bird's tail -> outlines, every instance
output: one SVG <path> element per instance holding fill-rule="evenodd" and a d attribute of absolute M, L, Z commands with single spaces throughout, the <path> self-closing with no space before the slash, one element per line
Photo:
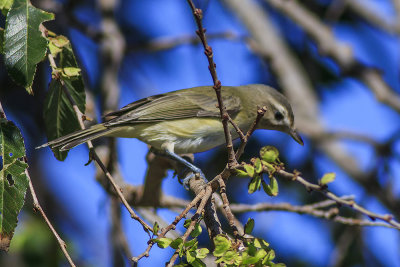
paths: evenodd
<path fill-rule="evenodd" d="M 106 127 L 102 124 L 98 124 L 84 130 L 80 130 L 64 136 L 60 137 L 42 145 L 36 148 L 37 149 L 49 146 L 52 148 L 57 148 L 61 151 L 65 151 L 86 142 L 108 134 L 109 132 L 114 130 Z"/>

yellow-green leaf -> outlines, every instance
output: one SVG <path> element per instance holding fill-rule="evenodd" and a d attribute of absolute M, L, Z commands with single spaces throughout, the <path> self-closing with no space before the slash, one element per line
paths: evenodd
<path fill-rule="evenodd" d="M 320 180 L 320 185 L 325 185 L 334 181 L 336 177 L 336 174 L 334 173 L 328 173 L 324 174 L 322 178 Z"/>
<path fill-rule="evenodd" d="M 245 164 L 244 167 L 248 175 L 248 176 L 253 177 L 254 177 L 255 171 L 254 167 L 253 166 L 249 164 Z"/>
<path fill-rule="evenodd" d="M 260 157 L 265 161 L 269 163 L 273 163 L 274 162 L 278 159 L 279 155 L 279 153 L 278 149 L 272 146 L 265 146 L 261 148 L 260 153 Z"/>

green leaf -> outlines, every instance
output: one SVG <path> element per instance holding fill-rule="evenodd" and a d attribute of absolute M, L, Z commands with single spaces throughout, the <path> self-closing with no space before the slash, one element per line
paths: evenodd
<path fill-rule="evenodd" d="M 196 223 L 195 227 L 194 225 L 194 230 L 192 231 L 190 235 L 195 238 L 195 237 L 199 236 L 202 232 L 202 228 L 199 223 Z"/>
<path fill-rule="evenodd" d="M 174 249 L 178 249 L 181 244 L 183 243 L 183 239 L 179 237 L 180 238 L 177 238 L 170 243 L 170 247 Z"/>
<path fill-rule="evenodd" d="M 196 258 L 200 259 L 204 258 L 209 254 L 209 250 L 206 248 L 200 248 L 202 249 L 197 249 L 196 252 Z"/>
<path fill-rule="evenodd" d="M 320 180 L 319 184 L 321 185 L 325 185 L 334 181 L 336 177 L 336 174 L 334 173 L 327 173 L 325 174 L 324 174 L 322 178 Z"/>
<path fill-rule="evenodd" d="M 70 45 L 70 43 L 68 39 L 65 36 L 59 35 L 54 37 L 49 37 L 49 49 L 51 54 L 55 57 L 62 51 L 64 47 Z"/>
<path fill-rule="evenodd" d="M 257 251 L 254 257 L 258 260 L 255 261 L 257 262 L 264 258 L 267 254 L 267 253 L 264 249 L 261 249 L 257 250 Z"/>
<path fill-rule="evenodd" d="M 215 247 L 213 254 L 213 255 L 217 257 L 221 256 L 231 247 L 231 243 L 225 236 L 221 235 L 217 235 L 214 239 L 214 243 Z"/>
<path fill-rule="evenodd" d="M 254 163 L 255 170 L 256 174 L 257 172 L 258 174 L 262 172 L 263 168 L 262 163 L 261 165 L 261 160 L 258 158 L 257 157 Z"/>
<path fill-rule="evenodd" d="M 279 153 L 278 149 L 272 146 L 265 146 L 261 148 L 260 153 L 260 157 L 265 161 L 269 163 L 273 163 L 274 162 L 278 159 L 279 155 Z"/>
<path fill-rule="evenodd" d="M 71 77 L 78 76 L 80 75 L 81 71 L 81 69 L 80 68 L 72 67 L 66 67 L 64 68 L 63 69 L 63 75 L 69 78 Z"/>
<path fill-rule="evenodd" d="M 258 175 L 254 177 L 250 182 L 248 186 L 248 193 L 251 194 L 253 193 L 260 188 L 262 178 L 261 180 L 261 177 Z"/>
<path fill-rule="evenodd" d="M 156 220 L 153 225 L 153 234 L 156 235 L 158 234 L 159 226 L 158 222 Z"/>
<path fill-rule="evenodd" d="M 14 123 L 5 119 L 0 119 L 0 134 L 1 142 L 0 146 L 2 169 L 0 172 L 0 250 L 8 250 L 18 220 L 17 217 L 24 203 L 25 194 L 28 186 L 28 179 L 25 172 L 28 166 L 28 164 L 24 161 L 25 155 L 25 148 L 23 138 L 19 130 L 14 124 Z"/>
<path fill-rule="evenodd" d="M 13 3 L 13 0 L 0 0 L 0 7 L 1 11 L 5 17 L 6 15 L 7 17 L 7 13 L 8 11 L 11 7 Z"/>
<path fill-rule="evenodd" d="M 221 257 L 225 263 L 230 264 L 235 264 L 233 263 L 237 262 L 238 258 L 239 258 L 239 254 L 237 252 L 233 251 L 229 250 L 231 251 L 228 251 Z"/>
<path fill-rule="evenodd" d="M 14 81 L 18 84 L 25 87 L 29 94 L 33 94 L 32 88 L 31 88 L 36 69 L 37 64 L 44 59 L 47 49 L 47 41 L 42 35 L 39 29 L 39 25 L 46 21 L 54 19 L 54 15 L 33 7 L 29 0 L 14 0 L 6 20 L 4 40 L 4 61 L 9 74 Z"/>
<path fill-rule="evenodd" d="M 85 111 L 86 97 L 84 84 L 82 76 L 80 74 L 76 76 L 68 76 L 62 75 L 61 78 L 65 84 L 66 87 L 71 96 L 74 100 L 80 110 L 84 115 Z M 66 42 L 64 39 L 65 37 L 59 39 L 60 46 L 62 44 L 63 49 L 60 55 L 60 60 L 59 64 L 62 69 L 72 68 L 75 69 L 79 68 L 74 54 L 71 45 L 68 40 L 68 38 Z"/>
<path fill-rule="evenodd" d="M 238 169 L 236 169 L 236 175 L 239 177 L 248 177 L 247 171 L 246 173 L 245 171 Z"/>
<path fill-rule="evenodd" d="M 268 186 L 263 179 L 262 182 L 263 189 L 267 195 L 268 194 L 270 196 L 277 196 L 279 192 L 279 187 L 277 181 L 275 177 L 273 177 L 270 179 L 270 183 Z"/>
<path fill-rule="evenodd" d="M 72 106 L 66 95 L 63 91 L 62 84 L 60 80 L 52 80 L 49 85 L 49 90 L 45 99 L 44 106 L 44 117 L 46 133 L 49 141 L 65 135 L 80 129 L 79 124 Z M 62 161 L 66 158 L 68 151 L 61 152 L 57 149 L 53 149 L 54 156 L 59 160 Z"/>
<path fill-rule="evenodd" d="M 188 263 L 190 263 L 194 262 L 196 258 L 195 257 L 195 253 L 190 251 L 186 251 L 186 261 L 187 259 Z"/>
<path fill-rule="evenodd" d="M 274 173 L 276 171 L 275 167 L 271 164 L 263 160 L 261 160 L 261 162 L 263 166 L 263 167 L 267 167 L 267 168 L 270 173 Z"/>
<path fill-rule="evenodd" d="M 187 228 L 189 227 L 191 223 L 191 219 L 189 218 L 190 219 L 186 219 L 184 222 L 184 227 Z"/>
<path fill-rule="evenodd" d="M 254 228 L 254 219 L 250 218 L 249 218 L 244 227 L 244 230 L 245 234 L 251 234 Z"/>
<path fill-rule="evenodd" d="M 254 177 L 255 171 L 254 167 L 253 166 L 249 164 L 245 164 L 244 167 L 248 175 L 248 176 L 253 177 Z"/>
<path fill-rule="evenodd" d="M 260 238 L 255 238 L 253 242 L 254 246 L 257 248 L 259 248 L 268 249 L 269 245 L 269 243 L 264 240 Z"/>
<path fill-rule="evenodd" d="M 197 249 L 197 239 L 192 239 L 192 240 L 185 242 L 184 245 L 186 248 L 194 247 L 194 245 Z"/>
<path fill-rule="evenodd" d="M 283 263 L 273 263 L 272 262 L 271 267 L 285 267 L 287 266 Z"/>
<path fill-rule="evenodd" d="M 200 259 L 196 259 L 190 264 L 194 267 L 206 267 L 206 263 L 205 265 Z"/>
<path fill-rule="evenodd" d="M 153 241 L 157 243 L 158 247 L 162 248 L 166 248 L 167 247 L 171 244 L 172 240 L 173 239 L 169 238 L 164 237 L 162 238 L 156 239 L 152 239 L 155 240 Z"/>

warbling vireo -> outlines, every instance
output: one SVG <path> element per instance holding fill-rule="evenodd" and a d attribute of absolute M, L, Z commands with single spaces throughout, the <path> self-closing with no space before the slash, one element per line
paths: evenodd
<path fill-rule="evenodd" d="M 75 132 L 48 142 L 40 147 L 48 146 L 65 151 L 83 143 L 103 136 L 137 138 L 157 149 L 165 152 L 174 158 L 183 161 L 176 153 L 195 153 L 205 151 L 225 143 L 225 139 L 215 92 L 211 86 L 201 86 L 148 97 L 129 104 L 119 110 L 105 115 L 112 118 L 103 123 L 97 124 L 87 129 Z M 256 117 L 258 108 L 264 106 L 268 109 L 258 124 L 258 129 L 277 130 L 288 134 L 297 142 L 303 145 L 303 141 L 295 129 L 293 112 L 287 98 L 273 88 L 262 84 L 252 84 L 243 86 L 223 86 L 221 92 L 223 101 L 229 115 L 244 133 L 250 128 Z M 182 162 L 193 170 L 201 173 L 199 169 L 187 162 Z M 234 139 L 239 137 L 236 131 L 231 126 L 230 130 Z"/>

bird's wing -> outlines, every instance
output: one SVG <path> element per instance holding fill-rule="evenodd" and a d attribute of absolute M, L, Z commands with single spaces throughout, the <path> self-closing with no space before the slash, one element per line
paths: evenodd
<path fill-rule="evenodd" d="M 215 95 L 209 96 L 208 95 L 195 92 L 187 92 L 179 92 L 171 94 L 162 94 L 143 99 L 132 103 L 122 108 L 118 111 L 107 114 L 107 116 L 118 116 L 105 123 L 105 126 L 121 125 L 127 123 L 135 123 L 170 120 L 197 117 L 220 117 L 219 109 L 217 107 L 217 100 Z M 233 95 L 226 95 L 223 100 L 229 114 L 232 116 L 240 111 L 240 98 Z"/>

